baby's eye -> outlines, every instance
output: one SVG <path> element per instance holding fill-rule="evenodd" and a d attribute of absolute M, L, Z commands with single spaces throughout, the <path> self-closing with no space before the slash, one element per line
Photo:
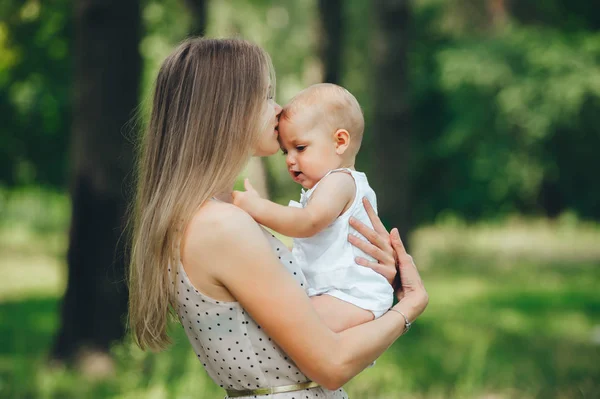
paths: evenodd
<path fill-rule="evenodd" d="M 305 150 L 306 146 L 300 145 L 301 146 L 296 146 L 297 151 L 301 152 Z"/>
<path fill-rule="evenodd" d="M 282 155 L 287 155 L 287 151 L 285 149 L 281 149 Z"/>

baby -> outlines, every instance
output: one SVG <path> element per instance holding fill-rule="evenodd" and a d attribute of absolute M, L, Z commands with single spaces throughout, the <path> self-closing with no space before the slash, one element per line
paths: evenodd
<path fill-rule="evenodd" d="M 362 198 L 366 197 L 376 210 L 376 197 L 364 174 L 354 169 L 355 159 L 360 147 L 364 128 L 363 114 L 355 97 L 344 88 L 331 84 L 316 84 L 297 94 L 283 109 L 279 123 L 279 140 L 290 174 L 294 181 L 303 186 L 300 202 L 291 201 L 288 207 L 276 204 L 260 197 L 246 180 L 246 192 L 234 192 L 234 203 L 246 211 L 259 223 L 287 236 L 294 237 L 293 253 L 305 274 L 308 284 L 308 293 L 312 300 L 328 301 L 327 306 L 320 306 L 322 318 L 332 330 L 339 331 L 379 317 L 391 307 L 393 299 L 393 289 L 384 277 L 369 268 L 357 264 L 355 259 L 359 256 L 371 260 L 375 260 L 348 242 L 348 233 L 364 238 L 349 225 L 349 218 L 353 217 L 372 227 L 362 203 Z"/>

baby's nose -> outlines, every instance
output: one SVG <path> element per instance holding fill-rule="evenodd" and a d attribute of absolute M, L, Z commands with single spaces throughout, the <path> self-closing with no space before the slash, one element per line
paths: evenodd
<path fill-rule="evenodd" d="M 291 166 L 295 164 L 295 160 L 293 156 L 291 156 L 288 152 L 288 155 L 286 157 L 286 162 L 288 166 Z"/>

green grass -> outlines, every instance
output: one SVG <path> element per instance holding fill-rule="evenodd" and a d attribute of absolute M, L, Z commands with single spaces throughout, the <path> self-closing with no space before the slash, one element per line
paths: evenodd
<path fill-rule="evenodd" d="M 421 228 L 413 235 L 412 248 L 430 295 L 430 305 L 409 334 L 399 340 L 371 367 L 345 386 L 352 399 L 441 398 L 598 398 L 600 392 L 600 227 L 565 216 L 557 221 L 515 219 L 499 223 L 468 226 L 456 222 Z M 223 392 L 209 380 L 193 353 L 180 326 L 171 326 L 174 344 L 168 351 L 158 354 L 144 353 L 128 342 L 114 348 L 114 377 L 98 380 L 47 362 L 47 354 L 57 327 L 59 299 L 65 285 L 65 255 L 69 204 L 63 195 L 24 191 L 17 195 L 0 192 L 0 387 L 0 398 L 220 398 Z"/>

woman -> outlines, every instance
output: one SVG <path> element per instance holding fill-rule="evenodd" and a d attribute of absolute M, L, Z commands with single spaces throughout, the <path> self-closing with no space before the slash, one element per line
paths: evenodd
<path fill-rule="evenodd" d="M 397 293 L 400 302 L 378 319 L 338 333 L 329 330 L 318 316 L 319 298 L 310 300 L 305 293 L 305 280 L 290 253 L 281 242 L 261 227 L 247 214 L 229 203 L 234 181 L 252 155 L 265 156 L 278 152 L 277 127 L 281 107 L 273 101 L 274 79 L 270 57 L 257 46 L 241 40 L 190 39 L 183 43 L 165 60 L 157 77 L 150 123 L 141 144 L 130 279 L 130 324 L 140 348 L 163 349 L 168 343 L 166 328 L 169 313 L 176 313 L 198 357 L 213 380 L 227 391 L 229 397 L 252 397 L 263 394 L 278 399 L 301 398 L 346 398 L 341 386 L 380 356 L 425 309 L 428 298 L 412 260 L 404 250 L 396 230 L 389 236 L 367 203 L 367 209 L 374 220 L 375 231 L 355 222 L 353 226 L 367 237 L 371 244 L 352 237 L 351 241 L 380 262 L 376 264 L 361 260 L 362 264 L 375 270 L 393 281 L 395 275 L 394 252 L 398 260 L 402 284 Z"/>

